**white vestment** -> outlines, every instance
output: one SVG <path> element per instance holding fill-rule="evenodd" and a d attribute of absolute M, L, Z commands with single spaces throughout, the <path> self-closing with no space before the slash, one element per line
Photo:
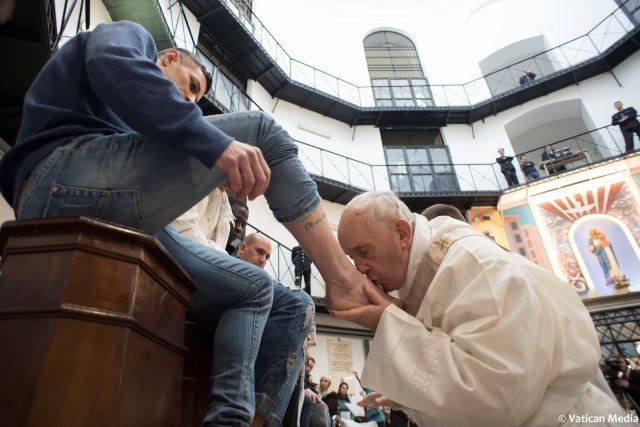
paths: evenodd
<path fill-rule="evenodd" d="M 417 214 L 406 280 L 399 292 L 407 312 L 391 304 L 383 313 L 362 374 L 363 385 L 379 392 L 394 402 L 423 426 L 441 425 L 454 426 L 544 426 L 586 424 L 578 416 L 593 416 L 626 415 L 607 390 L 601 390 L 590 382 L 599 372 L 600 347 L 591 318 L 576 293 L 553 274 L 515 253 L 506 251 L 488 238 L 474 231 L 468 224 L 443 216 L 430 221 Z M 432 272 L 432 281 L 424 267 L 439 253 L 445 254 L 439 267 Z M 465 236 L 450 243 L 456 234 Z M 450 244 L 448 251 L 439 251 Z"/>
<path fill-rule="evenodd" d="M 225 249 L 231 228 L 231 223 L 235 220 L 226 192 L 215 189 L 201 201 L 170 224 L 181 234 L 200 244 L 211 247 L 219 251 L 226 253 Z"/>

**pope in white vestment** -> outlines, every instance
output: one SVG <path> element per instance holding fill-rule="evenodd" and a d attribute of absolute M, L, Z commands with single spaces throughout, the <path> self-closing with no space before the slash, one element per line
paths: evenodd
<path fill-rule="evenodd" d="M 421 426 L 443 425 L 454 426 L 511 426 L 604 425 L 627 425 L 629 418 L 615 400 L 606 383 L 597 385 L 591 381 L 599 377 L 600 345 L 590 316 L 576 293 L 553 274 L 515 253 L 507 251 L 488 238 L 476 232 L 466 223 L 442 216 L 430 221 L 420 215 L 410 214 L 408 227 L 393 221 L 388 241 L 395 252 L 387 252 L 387 258 L 406 250 L 404 280 L 396 285 L 384 273 L 385 266 L 374 259 L 376 253 L 382 254 L 385 236 L 378 232 L 370 241 L 365 237 L 349 238 L 358 217 L 375 208 L 367 204 L 373 198 L 365 195 L 363 201 L 352 200 L 354 214 L 348 205 L 341 222 L 338 236 L 345 252 L 353 258 L 358 269 L 387 291 L 396 290 L 404 305 L 404 310 L 392 304 L 383 309 L 362 375 L 363 385 L 377 391 L 393 402 L 394 409 L 400 408 L 416 419 Z M 358 322 L 357 316 L 338 314 Z M 399 244 L 393 243 L 397 232 Z"/>

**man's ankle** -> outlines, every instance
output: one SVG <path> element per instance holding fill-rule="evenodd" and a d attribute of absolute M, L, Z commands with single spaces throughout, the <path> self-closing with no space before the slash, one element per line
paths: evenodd
<path fill-rule="evenodd" d="M 251 422 L 250 427 L 263 427 L 264 425 L 264 421 L 261 416 L 257 415 L 255 415 Z"/>

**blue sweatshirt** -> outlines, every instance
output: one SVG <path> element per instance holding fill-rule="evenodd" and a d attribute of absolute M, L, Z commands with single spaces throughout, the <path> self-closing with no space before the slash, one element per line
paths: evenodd
<path fill-rule="evenodd" d="M 88 134 L 140 134 L 153 141 L 187 153 L 211 168 L 233 139 L 206 121 L 197 105 L 183 100 L 175 84 L 167 79 L 156 64 L 157 52 L 152 36 L 140 25 L 125 21 L 101 25 L 92 31 L 81 33 L 66 43 L 45 65 L 32 84 L 25 97 L 21 127 L 15 144 L 0 161 L 0 192 L 14 208 L 20 185 L 37 164 L 57 147 L 76 137 Z"/>

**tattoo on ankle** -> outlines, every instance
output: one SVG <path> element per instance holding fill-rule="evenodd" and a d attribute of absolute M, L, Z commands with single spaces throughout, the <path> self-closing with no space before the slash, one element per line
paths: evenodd
<path fill-rule="evenodd" d="M 326 216 L 326 215 L 324 212 L 321 217 L 315 220 L 306 222 L 304 228 L 305 230 L 309 230 L 322 221 Z"/>

